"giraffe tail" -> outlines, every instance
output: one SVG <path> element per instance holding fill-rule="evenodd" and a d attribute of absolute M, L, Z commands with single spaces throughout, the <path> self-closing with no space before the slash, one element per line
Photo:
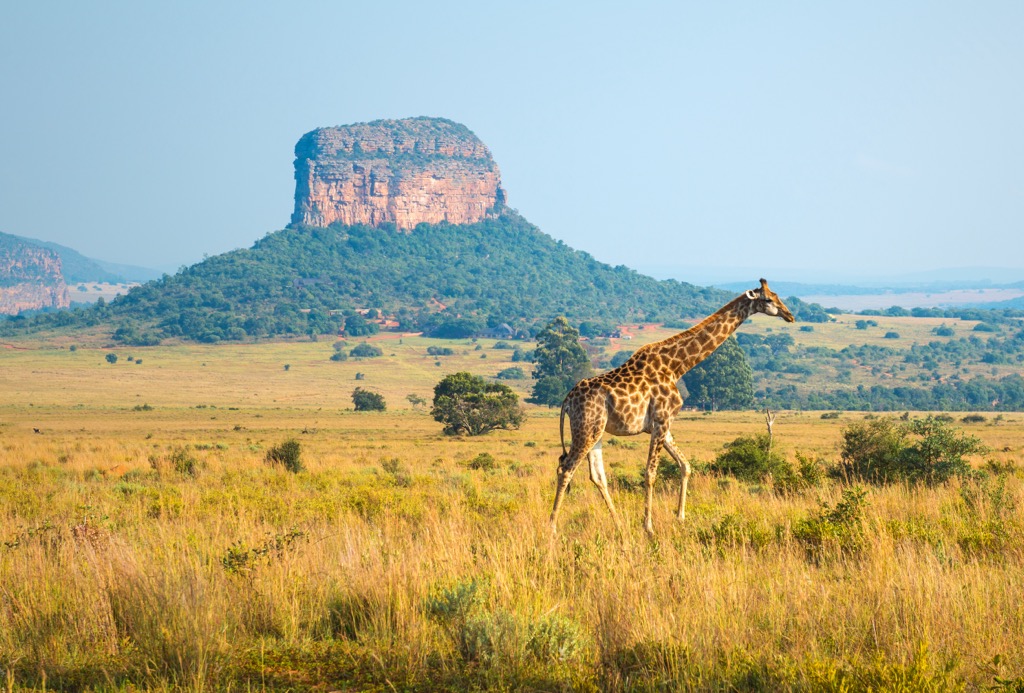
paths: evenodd
<path fill-rule="evenodd" d="M 566 411 L 566 406 L 568 398 L 565 398 L 561 406 L 559 428 L 560 436 L 560 440 L 562 448 L 562 453 L 559 458 L 560 467 L 567 457 L 567 450 L 565 445 L 564 432 L 564 422 Z"/>

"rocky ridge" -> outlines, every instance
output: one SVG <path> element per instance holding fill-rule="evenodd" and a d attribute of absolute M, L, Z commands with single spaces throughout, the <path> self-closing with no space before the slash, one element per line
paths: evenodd
<path fill-rule="evenodd" d="M 33 245 L 6 234 L 0 234 L 0 315 L 15 315 L 23 311 L 50 308 L 66 308 L 70 306 L 69 292 L 62 273 L 61 259 L 55 251 Z"/>
<path fill-rule="evenodd" d="M 348 225 L 364 224 L 378 227 L 389 223 L 408 231 L 421 223 L 468 224 L 478 222 L 501 208 L 506 200 L 500 184 L 500 172 L 487 147 L 465 126 L 440 118 L 412 118 L 400 120 L 384 120 L 315 130 L 301 137 L 295 148 L 295 209 L 291 220 L 294 225 L 324 227 L 336 223 Z"/>

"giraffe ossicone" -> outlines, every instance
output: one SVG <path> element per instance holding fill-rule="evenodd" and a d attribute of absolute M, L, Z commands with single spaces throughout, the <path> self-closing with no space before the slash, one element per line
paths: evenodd
<path fill-rule="evenodd" d="M 779 297 L 771 291 L 765 279 L 761 279 L 759 288 L 745 292 L 692 328 L 661 341 L 641 347 L 622 365 L 603 374 L 582 380 L 570 391 L 563 402 L 560 417 L 560 432 L 563 452 L 559 459 L 555 498 L 550 521 L 552 532 L 556 530 L 557 516 L 568 486 L 576 470 L 585 457 L 589 463 L 591 480 L 598 488 L 617 526 L 619 522 L 607 484 L 600 439 L 605 432 L 618 436 L 629 436 L 647 432 L 651 436 L 645 475 L 645 508 L 644 527 L 648 534 L 653 534 L 652 513 L 653 493 L 659 454 L 663 448 L 681 468 L 681 481 L 677 513 L 679 521 L 684 519 L 688 480 L 691 472 L 690 464 L 676 449 L 670 431 L 672 420 L 684 401 L 675 385 L 683 375 L 710 355 L 750 316 L 757 313 L 780 317 L 787 322 L 794 322 L 795 318 Z M 567 415 L 569 419 L 571 439 L 569 450 L 565 448 L 564 423 Z"/>

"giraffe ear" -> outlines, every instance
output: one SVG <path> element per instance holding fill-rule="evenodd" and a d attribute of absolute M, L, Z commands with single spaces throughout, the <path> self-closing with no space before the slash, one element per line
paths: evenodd
<path fill-rule="evenodd" d="M 755 291 L 753 290 L 748 290 L 745 294 L 748 299 L 751 300 L 755 300 L 757 299 L 757 295 Z"/>

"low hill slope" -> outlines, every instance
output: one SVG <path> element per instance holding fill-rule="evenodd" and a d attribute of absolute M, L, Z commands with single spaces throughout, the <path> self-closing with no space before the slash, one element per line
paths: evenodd
<path fill-rule="evenodd" d="M 410 232 L 364 226 L 294 227 L 270 234 L 251 247 L 210 258 L 180 272 L 132 289 L 128 294 L 95 309 L 37 318 L 52 324 L 108 321 L 118 338 L 131 343 L 151 343 L 171 336 L 207 342 L 304 333 L 335 334 L 357 309 L 374 309 L 397 318 L 403 329 L 421 329 L 438 334 L 462 335 L 502 321 L 522 328 L 561 314 L 576 320 L 663 320 L 700 317 L 718 309 L 732 294 L 673 281 L 657 281 L 622 266 L 611 267 L 548 236 L 510 210 L 499 216 L 468 225 L 419 225 Z"/>

